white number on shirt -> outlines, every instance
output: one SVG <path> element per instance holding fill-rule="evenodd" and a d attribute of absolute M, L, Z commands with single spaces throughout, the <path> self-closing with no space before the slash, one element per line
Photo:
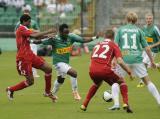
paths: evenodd
<path fill-rule="evenodd" d="M 129 38 L 131 38 L 133 43 L 132 46 L 129 46 L 128 42 L 129 42 L 128 36 L 126 32 L 122 37 L 124 40 L 124 44 L 123 49 L 131 49 L 129 48 L 137 50 L 135 49 L 137 49 L 136 42 L 136 34 L 131 35 L 131 37 Z"/>
<path fill-rule="evenodd" d="M 94 50 L 92 57 L 94 58 L 97 57 L 106 59 L 107 58 L 106 54 L 109 50 L 109 46 L 107 45 L 102 45 L 103 50 L 104 49 L 99 55 L 98 52 L 100 48 L 100 45 L 97 45 L 93 48 L 95 48 L 95 52 Z"/>

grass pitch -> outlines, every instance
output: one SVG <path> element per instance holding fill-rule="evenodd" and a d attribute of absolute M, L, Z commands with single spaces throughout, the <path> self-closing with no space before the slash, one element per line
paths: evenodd
<path fill-rule="evenodd" d="M 139 80 L 133 81 L 126 80 L 128 85 L 129 91 L 129 101 L 132 108 L 134 112 L 133 114 L 127 114 L 122 108 L 118 111 L 111 111 L 107 109 L 114 104 L 112 103 L 107 103 L 102 100 L 102 95 L 104 90 L 110 89 L 109 85 L 104 83 L 100 88 L 97 93 L 91 101 L 86 112 L 81 111 L 79 108 L 82 102 L 82 101 L 78 102 L 73 99 L 69 77 L 67 77 L 63 85 L 58 93 L 59 98 L 57 103 L 52 103 L 49 98 L 43 97 L 44 85 L 43 72 L 39 71 L 41 77 L 36 79 L 34 85 L 21 91 L 15 92 L 14 97 L 14 101 L 8 101 L 5 90 L 7 86 L 13 85 L 23 80 L 25 78 L 18 75 L 16 70 L 15 59 L 16 52 L 4 52 L 0 56 L 0 119 L 159 119 L 160 115 L 160 105 L 159 108 L 155 100 L 148 91 L 146 87 L 140 88 L 135 87 Z M 78 79 L 79 91 L 81 95 L 83 100 L 89 88 L 92 83 L 89 77 L 88 73 L 89 61 L 90 55 L 84 55 L 77 57 L 71 57 L 71 65 L 77 70 L 78 74 Z M 149 70 L 150 77 L 160 91 L 160 73 L 156 70 Z M 44 58 L 51 64 L 51 57 Z M 53 80 L 56 78 L 56 74 L 53 68 Z M 160 57 L 158 55 L 157 59 Z"/>

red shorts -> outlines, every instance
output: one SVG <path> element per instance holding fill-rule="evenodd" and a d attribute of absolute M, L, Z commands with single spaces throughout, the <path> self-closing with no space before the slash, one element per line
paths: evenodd
<path fill-rule="evenodd" d="M 114 71 L 112 71 L 110 67 L 106 68 L 103 68 L 103 69 L 96 67 L 98 68 L 93 67 L 95 68 L 90 68 L 90 72 L 89 73 L 91 78 L 95 84 L 98 84 L 102 82 L 103 81 L 107 82 L 110 86 L 111 85 L 114 83 L 119 83 L 117 82 L 121 79 L 120 78 L 116 73 L 115 75 Z"/>
<path fill-rule="evenodd" d="M 29 58 L 24 57 L 26 58 L 17 58 L 16 60 L 17 70 L 20 75 L 28 76 L 32 74 L 32 67 L 37 68 L 35 69 L 39 69 L 44 63 L 46 61 L 42 58 L 38 56 L 33 54 L 32 56 L 28 56 Z"/>

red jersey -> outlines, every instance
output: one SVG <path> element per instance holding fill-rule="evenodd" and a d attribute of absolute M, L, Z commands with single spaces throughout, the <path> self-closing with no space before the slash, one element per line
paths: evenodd
<path fill-rule="evenodd" d="M 16 37 L 17 51 L 17 58 L 26 58 L 24 59 L 29 58 L 33 55 L 33 53 L 30 47 L 30 43 L 29 38 L 30 40 L 30 36 L 32 33 L 33 32 L 26 27 L 27 26 L 21 25 L 17 28 L 16 33 Z"/>
<path fill-rule="evenodd" d="M 93 51 L 91 57 L 91 66 L 96 64 L 97 66 L 98 64 L 101 65 L 106 66 L 110 68 L 111 67 L 111 63 L 114 57 L 119 58 L 117 57 L 122 57 L 119 47 L 112 41 L 108 39 L 105 39 L 104 41 L 97 44 L 93 49 Z"/>

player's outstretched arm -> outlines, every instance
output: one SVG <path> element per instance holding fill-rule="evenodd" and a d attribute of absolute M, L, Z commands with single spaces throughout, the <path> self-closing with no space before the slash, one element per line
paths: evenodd
<path fill-rule="evenodd" d="M 37 33 L 33 32 L 30 36 L 37 39 L 41 39 L 48 35 L 49 34 L 56 33 L 56 29 L 50 29 L 50 30 L 42 32 L 35 32 Z"/>
<path fill-rule="evenodd" d="M 97 39 L 98 37 L 99 36 L 96 36 L 92 37 L 83 37 L 84 41 L 84 43 L 90 42 Z"/>
<path fill-rule="evenodd" d="M 151 51 L 149 46 L 145 47 L 145 50 L 150 60 L 151 64 L 152 67 L 155 68 L 156 68 L 156 66 L 154 62 L 154 60 L 152 56 Z"/>
<path fill-rule="evenodd" d="M 134 77 L 130 68 L 126 65 L 121 57 L 118 57 L 117 59 L 117 63 L 127 72 L 130 77 L 131 81 L 132 79 L 133 81 Z"/>
<path fill-rule="evenodd" d="M 160 45 L 160 41 L 154 44 L 149 46 L 151 48 L 155 47 L 159 45 Z"/>

